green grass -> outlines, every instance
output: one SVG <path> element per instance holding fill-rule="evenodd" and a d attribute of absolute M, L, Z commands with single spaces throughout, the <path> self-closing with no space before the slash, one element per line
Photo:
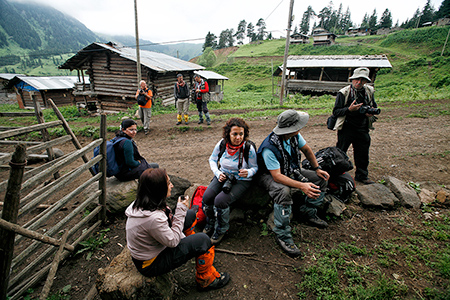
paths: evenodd
<path fill-rule="evenodd" d="M 404 284 L 412 280 L 419 280 L 428 286 L 434 286 L 434 288 L 425 290 L 428 299 L 449 299 L 450 291 L 450 250 L 447 246 L 449 241 L 450 223 L 450 213 L 432 221 L 424 221 L 425 230 L 414 230 L 410 236 L 398 231 L 399 236 L 394 238 L 386 239 L 377 244 L 372 245 L 355 242 L 348 244 L 328 245 L 325 250 L 322 245 L 316 245 L 312 251 L 314 260 L 309 261 L 309 265 L 304 271 L 301 282 L 296 283 L 299 299 L 410 299 L 406 295 L 414 294 L 414 286 Z M 399 266 L 409 269 L 409 273 L 393 274 L 389 277 L 389 270 Z M 400 222 L 404 226 L 408 226 Z"/>

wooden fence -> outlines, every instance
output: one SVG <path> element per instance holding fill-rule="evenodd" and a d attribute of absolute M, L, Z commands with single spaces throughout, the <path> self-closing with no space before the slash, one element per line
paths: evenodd
<path fill-rule="evenodd" d="M 106 220 L 106 115 L 101 115 L 100 138 L 82 147 L 53 101 L 48 99 L 59 121 L 45 122 L 38 102 L 34 101 L 38 124 L 30 126 L 0 131 L 0 145 L 15 145 L 14 153 L 0 153 L 0 166 L 9 162 L 9 179 L 0 182 L 0 193 L 5 193 L 0 222 L 0 300 L 8 298 L 12 300 L 20 298 L 23 293 L 47 276 L 47 280 L 41 293 L 40 299 L 46 299 L 51 287 L 59 262 L 67 258 L 79 243 L 92 235 L 100 224 Z M 16 142 L 4 139 L 29 133 L 34 131 L 40 131 L 43 138 L 43 142 L 35 143 Z M 48 162 L 33 168 L 26 168 L 26 157 L 46 150 Z M 54 158 L 53 147 L 70 141 L 77 148 L 72 152 L 58 158 Z M 99 190 L 74 204 L 74 199 L 79 199 L 83 190 L 98 180 Z M 68 135 L 51 140 L 47 128 L 62 126 Z M 91 173 L 83 183 L 70 190 L 70 183 L 87 172 Z M 56 212 L 61 214 L 61 209 L 70 203 L 74 209 L 69 209 L 60 220 L 55 217 Z M 87 157 L 96 146 L 100 146 L 100 155 L 91 160 Z M 91 168 L 96 163 L 100 163 L 100 171 L 97 175 Z M 87 214 L 86 209 L 92 203 L 99 203 Z M 41 204 L 45 208 L 41 211 L 36 209 Z"/>

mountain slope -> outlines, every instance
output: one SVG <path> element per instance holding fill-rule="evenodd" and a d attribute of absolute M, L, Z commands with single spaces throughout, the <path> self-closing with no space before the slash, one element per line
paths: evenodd
<path fill-rule="evenodd" d="M 53 8 L 33 3 L 29 3 L 9 2 L 5 0 L 0 0 L 0 31 L 9 38 L 0 43 L 0 47 L 4 48 L 17 46 L 23 49 L 36 51 L 37 50 L 53 53 L 61 53 L 75 51 L 95 41 L 99 40 L 98 36 L 91 31 L 79 21 Z"/>

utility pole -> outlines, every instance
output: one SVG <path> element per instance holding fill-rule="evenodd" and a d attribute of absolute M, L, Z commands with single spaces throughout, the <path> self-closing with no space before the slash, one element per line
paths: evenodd
<path fill-rule="evenodd" d="M 293 17 L 292 16 L 294 0 L 291 0 L 290 3 L 289 15 L 287 32 L 285 49 L 283 66 L 280 93 L 280 105 L 283 105 L 283 100 L 286 81 L 286 70 L 287 58 L 289 49 L 290 37 L 292 22 Z"/>
<path fill-rule="evenodd" d="M 137 75 L 138 85 L 141 80 L 141 70 L 140 57 L 139 42 L 138 23 L 138 15 L 137 4 L 137 0 L 134 0 L 135 18 L 135 29 L 136 47 L 137 66 Z"/>

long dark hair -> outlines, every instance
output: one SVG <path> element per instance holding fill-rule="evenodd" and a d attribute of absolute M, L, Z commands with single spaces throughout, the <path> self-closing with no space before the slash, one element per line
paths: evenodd
<path fill-rule="evenodd" d="M 142 173 L 140 177 L 139 182 L 136 199 L 133 205 L 133 209 L 140 209 L 145 210 L 154 211 L 158 209 L 165 209 L 167 205 L 166 201 L 168 190 L 168 177 L 167 173 L 165 169 L 157 168 L 155 169 L 149 168 Z"/>
<path fill-rule="evenodd" d="M 227 143 L 231 144 L 230 135 L 231 129 L 233 126 L 237 126 L 243 128 L 244 128 L 244 141 L 248 139 L 249 135 L 249 127 L 245 121 L 241 118 L 230 118 L 226 123 L 224 127 L 223 128 L 223 137 Z"/>

